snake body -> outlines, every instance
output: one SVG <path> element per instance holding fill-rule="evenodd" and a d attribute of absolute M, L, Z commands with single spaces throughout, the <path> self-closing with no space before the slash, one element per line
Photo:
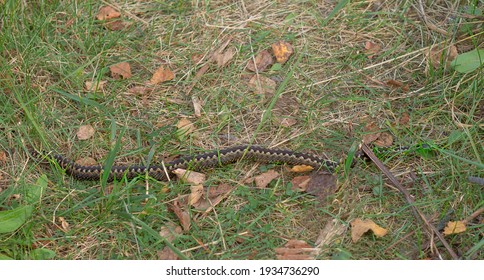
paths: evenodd
<path fill-rule="evenodd" d="M 179 168 L 183 169 L 198 170 L 202 170 L 218 166 L 222 166 L 228 164 L 244 159 L 264 163 L 282 163 L 294 165 L 307 165 L 317 169 L 325 169 L 331 171 L 339 164 L 333 161 L 321 158 L 311 154 L 297 152 L 289 150 L 273 149 L 258 146 L 246 145 L 242 145 L 205 153 L 189 156 L 184 156 L 174 160 L 161 164 L 147 166 L 139 165 L 120 166 L 116 165 L 112 166 L 109 170 L 108 181 L 119 180 L 123 178 L 132 179 L 138 176 L 148 175 L 153 178 L 162 181 L 167 180 L 174 170 Z M 99 180 L 106 170 L 102 165 L 87 166 L 79 164 L 70 159 L 58 154 L 46 154 L 31 150 L 31 152 L 35 157 L 47 158 L 54 161 L 70 175 L 79 180 Z"/>

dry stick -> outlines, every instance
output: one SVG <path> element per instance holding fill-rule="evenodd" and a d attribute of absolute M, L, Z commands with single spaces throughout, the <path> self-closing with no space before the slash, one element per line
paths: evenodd
<path fill-rule="evenodd" d="M 372 161 L 389 179 L 396 188 L 403 194 L 405 199 L 411 208 L 415 216 L 423 221 L 430 231 L 434 233 L 439 239 L 452 257 L 454 259 L 460 259 L 443 237 L 438 231 L 425 217 L 414 204 L 415 200 L 411 196 L 409 193 L 393 175 L 386 167 L 376 156 L 370 148 L 363 142 L 362 147 L 363 151 Z"/>

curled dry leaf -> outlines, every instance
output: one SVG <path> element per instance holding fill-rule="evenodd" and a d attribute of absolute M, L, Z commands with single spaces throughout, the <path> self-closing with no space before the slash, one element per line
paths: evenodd
<path fill-rule="evenodd" d="M 100 20 L 106 20 L 120 17 L 121 15 L 118 11 L 110 6 L 102 6 L 99 10 L 96 16 L 97 19 Z"/>
<path fill-rule="evenodd" d="M 385 229 L 379 226 L 371 220 L 367 220 L 355 219 L 350 223 L 351 225 L 351 229 L 352 241 L 355 243 L 361 238 L 363 234 L 370 230 L 378 237 L 382 237 L 386 235 L 388 231 Z"/>
<path fill-rule="evenodd" d="M 102 81 L 98 80 L 94 81 L 85 81 L 85 89 L 88 91 L 96 92 L 97 91 L 102 91 L 104 87 L 104 86 L 107 82 L 108 81 L 101 80 Z"/>
<path fill-rule="evenodd" d="M 296 176 L 298 177 L 294 177 L 291 181 L 292 185 L 292 190 L 297 191 L 306 191 L 308 185 L 311 179 L 311 177 L 309 176 Z"/>
<path fill-rule="evenodd" d="M 287 61 L 294 51 L 292 45 L 286 42 L 282 41 L 281 41 L 271 45 L 273 52 L 277 62 L 283 64 Z"/>
<path fill-rule="evenodd" d="M 176 216 L 177 216 L 184 231 L 188 231 L 190 229 L 191 223 L 190 215 L 189 215 L 188 211 L 182 209 L 178 200 L 175 200 L 174 203 L 169 205 L 169 209 L 173 212 L 174 212 Z"/>
<path fill-rule="evenodd" d="M 195 127 L 193 123 L 189 120 L 185 118 L 183 118 L 178 121 L 177 126 L 178 129 L 176 135 L 177 133 L 178 138 L 180 138 L 181 139 L 190 134 L 195 130 Z"/>
<path fill-rule="evenodd" d="M 121 79 L 119 78 L 126 79 L 127 79 L 131 77 L 132 76 L 131 71 L 130 64 L 126 62 L 122 62 L 111 66 L 110 67 L 111 76 L 115 79 Z"/>
<path fill-rule="evenodd" d="M 445 228 L 444 229 L 444 235 L 449 235 L 461 233 L 466 231 L 466 225 L 464 221 L 449 221 Z"/>
<path fill-rule="evenodd" d="M 228 63 L 234 56 L 236 52 L 236 51 L 235 47 L 232 46 L 223 52 L 219 53 L 220 52 L 215 52 L 212 57 L 213 61 L 217 64 L 218 67 L 223 67 L 228 64 Z"/>
<path fill-rule="evenodd" d="M 151 93 L 153 90 L 152 88 L 145 86 L 135 86 L 131 88 L 128 91 L 129 94 L 143 95 Z"/>
<path fill-rule="evenodd" d="M 320 251 L 318 248 L 314 248 L 305 242 L 306 241 L 292 239 L 287 242 L 283 247 L 277 248 L 275 250 L 277 259 L 282 260 L 313 260 L 318 255 Z"/>
<path fill-rule="evenodd" d="M 268 67 L 273 64 L 273 58 L 271 54 L 266 50 L 262 50 L 254 59 L 252 59 L 248 62 L 246 67 L 249 71 L 256 72 L 262 72 L 268 68 L 266 67 Z"/>
<path fill-rule="evenodd" d="M 266 172 L 259 175 L 254 178 L 255 183 L 257 188 L 264 188 L 273 180 L 279 176 L 279 173 L 273 170 L 270 170 Z"/>
<path fill-rule="evenodd" d="M 203 184 L 206 180 L 206 175 L 202 173 L 197 172 L 183 169 L 175 169 L 175 170 L 171 172 L 173 173 L 182 181 L 190 184 L 194 186 Z"/>
<path fill-rule="evenodd" d="M 197 203 L 199 202 L 203 195 L 204 189 L 203 185 L 199 184 L 200 185 L 195 185 L 190 187 L 190 194 L 188 200 L 188 204 L 192 206 Z"/>
<path fill-rule="evenodd" d="M 234 188 L 231 186 L 227 184 L 220 184 L 220 185 L 213 187 L 208 188 L 208 192 L 206 187 L 204 190 L 202 198 L 192 205 L 195 209 L 200 210 L 205 210 L 205 211 L 219 204 Z"/>
<path fill-rule="evenodd" d="M 276 82 L 269 78 L 259 75 L 253 75 L 248 84 L 251 89 L 258 94 L 272 95 L 275 92 L 276 88 Z"/>
<path fill-rule="evenodd" d="M 458 53 L 457 48 L 453 45 L 448 46 L 444 47 L 443 47 L 439 45 L 433 47 L 426 53 L 431 65 L 436 68 L 441 67 L 439 66 L 443 63 L 449 66 L 452 61 L 457 57 Z"/>
<path fill-rule="evenodd" d="M 157 69 L 150 80 L 150 84 L 157 84 L 174 79 L 175 75 L 174 74 L 170 69 L 166 68 L 163 67 L 165 66 L 161 66 L 161 67 Z"/>
<path fill-rule="evenodd" d="M 76 134 L 79 140 L 85 140 L 89 139 L 93 136 L 95 132 L 94 128 L 90 125 L 82 125 L 79 129 Z"/>
<path fill-rule="evenodd" d="M 370 59 L 374 57 L 373 56 L 379 53 L 381 49 L 381 46 L 378 44 L 374 43 L 370 41 L 367 41 L 365 44 L 365 52 Z"/>

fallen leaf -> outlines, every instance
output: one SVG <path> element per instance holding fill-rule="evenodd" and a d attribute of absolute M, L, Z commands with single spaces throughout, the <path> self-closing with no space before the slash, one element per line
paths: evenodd
<path fill-rule="evenodd" d="M 249 80 L 248 84 L 251 89 L 258 94 L 271 95 L 275 92 L 276 88 L 276 82 L 269 78 L 259 75 L 253 75 L 251 79 Z"/>
<path fill-rule="evenodd" d="M 65 232 L 67 232 L 69 229 L 69 223 L 66 221 L 64 217 L 58 217 L 58 221 L 61 225 L 62 230 Z"/>
<path fill-rule="evenodd" d="M 98 80 L 94 81 L 85 81 L 85 89 L 89 91 L 95 92 L 98 91 L 102 91 L 104 87 L 104 85 L 108 82 L 106 81 L 101 80 Z"/>
<path fill-rule="evenodd" d="M 128 90 L 128 93 L 133 94 L 140 95 L 144 95 L 152 92 L 153 90 L 152 88 L 145 86 L 134 86 Z"/>
<path fill-rule="evenodd" d="M 271 45 L 273 52 L 277 62 L 283 64 L 287 61 L 294 51 L 292 45 L 288 43 L 283 41 L 278 42 Z"/>
<path fill-rule="evenodd" d="M 201 198 L 202 198 L 204 189 L 203 185 L 199 184 L 200 185 L 195 185 L 190 187 L 190 194 L 188 200 L 188 204 L 192 206 L 197 203 L 198 203 Z"/>
<path fill-rule="evenodd" d="M 126 26 L 125 22 L 121 20 L 117 20 L 113 21 L 110 21 L 105 23 L 104 25 L 108 30 L 115 31 L 123 30 Z"/>
<path fill-rule="evenodd" d="M 7 153 L 6 155 L 5 151 L 0 151 L 0 164 L 2 164 L 2 165 L 6 163 L 7 161 Z"/>
<path fill-rule="evenodd" d="M 296 176 L 298 177 L 294 177 L 291 181 L 292 185 L 292 190 L 297 191 L 306 191 L 308 185 L 311 179 L 311 177 L 309 176 Z"/>
<path fill-rule="evenodd" d="M 409 89 L 408 85 L 406 85 L 399 81 L 391 79 L 391 80 L 386 81 L 386 84 L 394 88 L 400 88 L 403 90 L 401 91 L 407 92 Z"/>
<path fill-rule="evenodd" d="M 223 52 L 219 53 L 220 52 L 215 52 L 212 57 L 213 61 L 217 64 L 218 67 L 223 67 L 228 64 L 228 63 L 234 56 L 236 52 L 236 48 L 232 46 Z"/>
<path fill-rule="evenodd" d="M 217 205 L 234 189 L 231 185 L 225 184 L 220 184 L 220 185 L 213 187 L 208 188 L 204 188 L 203 194 L 202 198 L 192 205 L 194 207 L 198 210 L 204 210 L 206 211 Z"/>
<path fill-rule="evenodd" d="M 197 65 L 202 62 L 203 57 L 204 59 L 204 54 L 193 54 L 191 57 L 192 62 L 196 65 Z"/>
<path fill-rule="evenodd" d="M 292 167 L 290 171 L 293 172 L 297 173 L 301 173 L 311 171 L 315 169 L 311 166 L 307 165 L 296 165 Z"/>
<path fill-rule="evenodd" d="M 96 16 L 97 19 L 100 20 L 104 20 L 116 18 L 120 17 L 121 15 L 118 11 L 110 6 L 102 6 L 99 10 Z"/>
<path fill-rule="evenodd" d="M 257 176 L 255 176 L 254 180 L 257 188 L 264 188 L 273 180 L 279 176 L 279 173 L 273 170 L 270 170 Z"/>
<path fill-rule="evenodd" d="M 170 247 L 166 246 L 165 247 L 161 252 L 157 252 L 158 259 L 161 260 L 177 260 L 179 259 L 178 255 L 173 252 Z"/>
<path fill-rule="evenodd" d="M 197 172 L 178 168 L 171 172 L 173 173 L 182 181 L 190 184 L 194 186 L 203 184 L 206 180 L 206 175 L 202 173 Z"/>
<path fill-rule="evenodd" d="M 276 102 L 272 111 L 275 123 L 279 124 L 285 127 L 289 127 L 297 123 L 296 117 L 298 117 L 299 107 L 299 103 L 296 97 L 289 95 L 285 94 L 285 95 L 280 96 Z M 266 93 L 266 98 L 272 99 L 272 94 L 270 97 Z"/>
<path fill-rule="evenodd" d="M 87 166 L 93 166 L 98 165 L 97 161 L 93 158 L 89 157 L 83 157 L 85 158 L 81 158 L 75 161 L 75 163 L 80 165 Z"/>
<path fill-rule="evenodd" d="M 443 63 L 449 66 L 453 60 L 457 57 L 458 53 L 457 48 L 453 45 L 442 47 L 439 45 L 432 47 L 426 54 L 429 60 L 431 65 L 435 68 L 438 68 Z"/>
<path fill-rule="evenodd" d="M 284 246 L 279 248 L 275 248 L 276 256 L 278 260 L 314 260 L 317 255 L 319 254 L 320 250 L 309 245 L 304 241 L 291 239 Z"/>
<path fill-rule="evenodd" d="M 365 54 L 367 54 L 368 58 L 372 58 L 377 54 L 380 52 L 381 48 L 382 47 L 378 44 L 374 43 L 370 41 L 367 41 L 365 44 Z"/>
<path fill-rule="evenodd" d="M 472 72 L 480 67 L 484 64 L 484 49 L 475 49 L 468 52 L 463 53 L 458 55 L 452 60 L 450 65 L 459 73 L 468 73 Z"/>
<path fill-rule="evenodd" d="M 111 75 L 114 79 L 118 79 L 122 78 L 123 79 L 127 79 L 131 77 L 132 76 L 130 66 L 130 64 L 126 62 L 123 62 L 110 66 Z"/>
<path fill-rule="evenodd" d="M 175 238 L 183 232 L 181 227 L 172 222 L 169 222 L 169 223 L 165 225 L 160 228 L 159 234 L 168 241 L 171 242 L 175 240 Z"/>
<path fill-rule="evenodd" d="M 192 104 L 194 108 L 194 115 L 199 118 L 200 117 L 201 117 L 202 102 L 201 101 L 197 96 L 192 96 Z"/>
<path fill-rule="evenodd" d="M 175 75 L 174 74 L 170 69 L 166 68 L 163 67 L 165 66 L 161 66 L 161 67 L 157 69 L 150 80 L 150 84 L 155 85 L 153 84 L 157 84 L 174 79 Z"/>
<path fill-rule="evenodd" d="M 79 129 L 76 134 L 79 140 L 85 140 L 89 139 L 93 136 L 95 132 L 94 128 L 90 125 L 81 125 Z"/>
<path fill-rule="evenodd" d="M 409 123 L 410 119 L 410 117 L 408 113 L 407 112 L 403 112 L 399 120 L 399 124 L 402 125 L 407 125 Z"/>
<path fill-rule="evenodd" d="M 316 196 L 320 201 L 324 201 L 327 197 L 335 193 L 337 189 L 337 181 L 336 176 L 330 173 L 323 171 L 316 171 L 318 172 L 313 172 L 310 176 L 311 179 L 308 184 L 306 191 L 309 194 Z"/>
<path fill-rule="evenodd" d="M 256 72 L 263 72 L 268 67 L 273 64 L 273 58 L 271 54 L 266 50 L 262 50 L 254 59 L 252 59 L 248 62 L 246 67 L 249 71 Z"/>
<path fill-rule="evenodd" d="M 363 142 L 368 145 L 375 141 L 379 137 L 381 133 L 379 132 L 380 128 L 374 122 L 370 122 L 365 126 L 364 131 L 368 133 L 364 135 L 363 136 Z"/>
<path fill-rule="evenodd" d="M 193 123 L 189 120 L 185 118 L 183 118 L 178 121 L 177 126 L 178 129 L 176 133 L 179 139 L 182 139 L 193 132 L 195 129 L 195 127 Z"/>
<path fill-rule="evenodd" d="M 374 142 L 375 145 L 381 147 L 388 147 L 392 146 L 393 142 L 393 136 L 390 134 L 386 132 L 382 132 L 379 136 Z"/>
<path fill-rule="evenodd" d="M 184 210 L 181 209 L 180 202 L 177 200 L 176 200 L 171 204 L 169 204 L 169 209 L 173 212 L 174 212 L 176 216 L 177 216 L 184 231 L 188 231 L 190 229 L 191 221 L 188 211 Z"/>
<path fill-rule="evenodd" d="M 461 233 L 466 231 L 466 226 L 464 221 L 449 221 L 445 228 L 444 229 L 444 235 L 449 235 Z"/>
<path fill-rule="evenodd" d="M 331 245 L 332 242 L 339 236 L 341 236 L 346 229 L 346 226 L 343 224 L 337 219 L 331 219 L 333 220 L 327 222 L 324 227 L 320 232 L 315 243 L 315 244 L 318 248 L 327 245 Z"/>
<path fill-rule="evenodd" d="M 355 243 L 361 238 L 363 234 L 370 230 L 378 237 L 382 237 L 386 235 L 388 231 L 385 229 L 379 226 L 371 220 L 362 220 L 357 218 L 350 223 L 351 225 L 351 229 L 352 241 Z"/>

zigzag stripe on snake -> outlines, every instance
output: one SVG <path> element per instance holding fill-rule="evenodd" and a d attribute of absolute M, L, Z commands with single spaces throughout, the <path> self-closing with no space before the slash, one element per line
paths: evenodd
<path fill-rule="evenodd" d="M 167 173 L 170 177 L 173 170 L 180 168 L 194 170 L 202 170 L 218 166 L 229 164 L 243 159 L 250 160 L 257 162 L 268 163 L 274 162 L 295 165 L 307 165 L 317 169 L 325 169 L 331 171 L 339 164 L 333 161 L 321 158 L 311 154 L 296 152 L 290 150 L 274 149 L 266 148 L 258 146 L 242 145 L 191 156 L 186 156 L 167 162 L 162 165 L 155 165 L 145 166 L 141 165 L 121 166 L 112 166 L 109 171 L 108 181 L 121 180 L 124 177 L 130 179 L 148 174 L 151 177 L 158 180 L 167 180 Z M 104 172 L 104 168 L 102 165 L 88 166 L 78 164 L 70 159 L 58 154 L 45 154 L 32 149 L 31 154 L 38 158 L 47 158 L 54 161 L 70 175 L 79 180 L 99 180 Z"/>

